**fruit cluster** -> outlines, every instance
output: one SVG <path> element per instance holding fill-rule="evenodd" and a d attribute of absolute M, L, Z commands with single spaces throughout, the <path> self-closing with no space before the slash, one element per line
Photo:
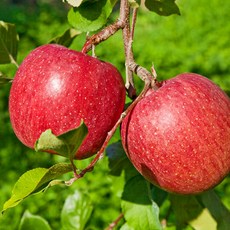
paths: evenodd
<path fill-rule="evenodd" d="M 141 174 L 152 183 L 170 192 L 185 194 L 199 193 L 209 189 L 218 184 L 230 171 L 230 99 L 218 86 L 205 77 L 192 73 L 184 73 L 166 81 L 157 90 L 149 89 L 147 93 L 124 119 L 121 126 L 121 137 L 123 146 L 129 159 Z M 16 135 L 26 146 L 33 148 L 36 141 L 45 130 L 50 129 L 57 136 L 78 127 L 83 119 L 88 129 L 88 133 L 81 146 L 74 155 L 77 160 L 89 157 L 96 153 L 102 145 L 108 133 L 115 124 L 123 111 L 125 102 L 125 88 L 123 80 L 117 69 L 109 63 L 104 62 L 83 53 L 74 51 L 58 45 L 44 45 L 31 52 L 25 59 L 19 68 L 13 81 L 9 101 L 9 107 L 11 122 Z"/>

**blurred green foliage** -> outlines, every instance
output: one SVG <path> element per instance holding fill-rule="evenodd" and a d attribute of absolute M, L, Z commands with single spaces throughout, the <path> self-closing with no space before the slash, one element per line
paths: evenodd
<path fill-rule="evenodd" d="M 175 15 L 168 17 L 162 17 L 142 9 L 139 13 L 135 32 L 134 47 L 134 54 L 137 63 L 149 69 L 154 63 L 159 79 L 166 79 L 174 76 L 182 72 L 195 72 L 208 77 L 221 86 L 226 92 L 230 93 L 230 48 L 229 43 L 230 25 L 228 21 L 229 17 L 230 1 L 225 1 L 223 5 L 217 0 L 195 0 L 191 1 L 178 0 L 181 16 Z M 103 229 L 120 214 L 120 199 L 123 188 L 123 177 L 114 177 L 108 174 L 108 163 L 106 157 L 98 163 L 93 172 L 88 174 L 69 188 L 61 187 L 55 187 L 43 194 L 30 198 L 17 207 L 6 212 L 0 219 L 0 230 L 13 230 L 18 228 L 19 222 L 26 208 L 33 214 L 40 215 L 48 220 L 53 229 L 60 229 L 60 216 L 62 207 L 67 196 L 77 190 L 87 191 L 92 200 L 94 209 L 93 214 L 88 226 L 98 226 L 98 228 L 89 227 L 88 229 Z M 15 24 L 20 37 L 18 56 L 18 64 L 33 49 L 38 46 L 47 43 L 57 36 L 63 33 L 69 26 L 66 19 L 68 8 L 62 1 L 40 0 L 29 2 L 17 1 L 21 3 L 14 4 L 8 0 L 2 0 L 0 4 L 0 20 Z M 36 153 L 22 145 L 15 136 L 11 128 L 8 112 L 8 98 L 10 87 L 10 83 L 0 86 L 0 181 L 1 185 L 0 194 L 0 207 L 9 197 L 14 184 L 20 175 L 30 169 L 37 167 L 49 167 L 55 163 L 65 161 L 64 158 L 43 153 Z M 96 48 L 96 54 L 99 58 L 113 63 L 125 76 L 123 44 L 120 31 Z M 230 178 L 228 177 L 215 189 L 228 209 L 230 209 Z M 0 65 L 0 71 L 9 77 L 13 77 L 16 69 L 13 65 Z M 84 43 L 86 34 L 82 34 L 72 43 L 71 48 L 80 50 Z M 160 217 L 164 220 L 169 211 L 170 201 L 166 201 L 160 208 Z M 82 168 L 88 164 L 90 159 L 77 162 L 77 167 Z M 134 78 L 139 92 L 144 84 L 139 79 Z M 169 215 L 168 220 L 172 224 L 175 218 Z M 111 20 L 118 16 L 115 11 Z M 116 141 L 119 137 L 115 135 L 112 141 Z"/>

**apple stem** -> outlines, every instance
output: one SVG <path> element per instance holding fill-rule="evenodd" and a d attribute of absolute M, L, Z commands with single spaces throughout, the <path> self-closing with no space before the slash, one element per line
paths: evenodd
<path fill-rule="evenodd" d="M 95 46 L 106 40 L 113 35 L 119 30 L 125 27 L 127 19 L 126 16 L 125 11 L 127 11 L 127 9 L 126 4 L 124 8 L 124 4 L 128 3 L 128 1 L 126 0 L 121 0 L 120 7 L 120 14 L 118 18 L 114 23 L 109 25 L 97 33 L 88 38 L 83 46 L 82 51 L 80 52 L 87 53 L 91 50 L 93 45 Z"/>
<path fill-rule="evenodd" d="M 111 36 L 117 32 L 120 29 L 124 27 L 124 22 L 122 20 L 118 19 L 116 22 L 110 25 L 103 29 L 99 32 L 98 33 L 93 35 L 86 40 L 85 44 L 84 44 L 82 49 L 81 52 L 86 53 L 87 53 L 92 49 L 93 45 L 95 46 L 102 42 L 106 40 Z"/>
<path fill-rule="evenodd" d="M 116 227 L 119 222 L 124 216 L 123 212 L 122 214 L 121 212 L 118 217 L 111 223 L 109 225 L 105 230 L 111 230 L 115 228 L 113 227 Z"/>
<path fill-rule="evenodd" d="M 138 8 L 137 7 L 133 9 L 132 19 L 131 30 L 131 34 L 132 42 L 134 37 L 134 32 L 136 23 L 137 17 Z"/>
<path fill-rule="evenodd" d="M 77 177 L 78 175 L 76 165 L 74 164 L 74 160 L 72 159 L 70 159 L 70 163 L 71 163 L 73 169 L 74 177 Z"/>
<path fill-rule="evenodd" d="M 109 131 L 105 140 L 101 148 L 97 153 L 95 157 L 88 166 L 84 169 L 78 174 L 75 169 L 74 173 L 74 177 L 69 180 L 64 183 L 69 186 L 71 185 L 77 180 L 83 177 L 87 172 L 91 172 L 98 161 L 103 158 L 105 149 L 107 146 L 110 140 L 114 134 L 116 130 L 120 125 L 123 120 L 133 109 L 136 105 L 145 95 L 150 88 L 151 84 L 151 81 L 145 81 L 145 85 L 142 91 L 129 107 L 123 112 L 118 120 L 111 130 Z M 73 168 L 76 169 L 75 165 Z"/>
<path fill-rule="evenodd" d="M 127 1 L 126 0 L 123 4 L 123 9 L 126 9 L 123 14 L 126 19 L 126 23 L 124 28 L 122 30 L 123 40 L 125 53 L 125 57 L 126 77 L 126 81 L 125 85 L 128 93 L 128 96 L 132 99 L 136 97 L 136 90 L 134 84 L 133 77 L 133 73 L 134 73 L 130 67 L 129 67 L 131 60 L 134 60 L 132 47 L 134 34 L 134 30 L 136 21 L 136 17 L 137 15 L 133 10 L 132 21 L 131 30 L 130 27 L 130 8 Z M 136 13 L 136 8 L 135 11 Z"/>

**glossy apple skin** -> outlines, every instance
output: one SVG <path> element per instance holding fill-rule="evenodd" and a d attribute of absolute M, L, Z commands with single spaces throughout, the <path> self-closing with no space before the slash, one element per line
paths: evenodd
<path fill-rule="evenodd" d="M 59 135 L 79 126 L 82 118 L 85 123 L 89 132 L 76 154 L 76 159 L 81 159 L 89 157 L 96 153 L 104 142 L 108 132 L 114 125 L 119 118 L 123 110 L 125 101 L 125 89 L 123 80 L 117 69 L 109 63 L 104 62 L 83 53 L 71 50 L 59 45 L 53 45 L 49 44 L 38 47 L 28 55 L 20 66 L 13 81 L 9 99 L 9 107 L 10 117 L 13 129 L 19 140 L 27 146 L 33 148 L 36 140 L 38 139 L 41 133 L 50 128 L 55 135 Z"/>
<path fill-rule="evenodd" d="M 165 190 L 173 193 L 186 194 L 194 194 L 202 192 L 211 188 L 218 184 L 230 171 L 230 101 L 228 97 L 221 89 L 208 79 L 199 75 L 191 73 L 184 73 L 164 82 L 162 86 L 155 91 L 149 90 L 144 98 L 140 101 L 129 115 L 124 119 L 121 129 L 122 143 L 129 158 L 138 171 L 149 181 Z"/>

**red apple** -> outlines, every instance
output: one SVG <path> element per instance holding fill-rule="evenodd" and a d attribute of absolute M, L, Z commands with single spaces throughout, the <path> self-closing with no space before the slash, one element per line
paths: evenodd
<path fill-rule="evenodd" d="M 151 89 L 147 92 L 146 96 L 141 100 L 124 120 L 121 129 L 122 143 L 127 154 L 133 164 L 140 173 L 149 181 L 165 190 L 175 193 L 186 194 L 193 194 L 202 192 L 211 188 L 218 184 L 230 171 L 230 100 L 226 94 L 216 85 L 208 79 L 202 76 L 192 73 L 185 73 L 164 82 L 161 87 L 155 91 Z"/>
<path fill-rule="evenodd" d="M 117 69 L 109 63 L 104 62 L 83 53 L 71 50 L 59 45 L 43 45 L 34 50 L 28 55 L 20 66 L 13 81 L 9 99 L 9 109 L 12 126 L 17 137 L 28 147 L 33 148 L 36 141 L 45 130 L 50 129 L 56 135 L 62 134 L 79 126 L 82 118 L 85 123 L 89 133 L 74 157 L 77 159 L 81 159 L 89 157 L 96 153 L 104 142 L 108 132 L 114 125 L 119 118 L 123 110 L 125 101 L 125 89 L 123 80 Z"/>

